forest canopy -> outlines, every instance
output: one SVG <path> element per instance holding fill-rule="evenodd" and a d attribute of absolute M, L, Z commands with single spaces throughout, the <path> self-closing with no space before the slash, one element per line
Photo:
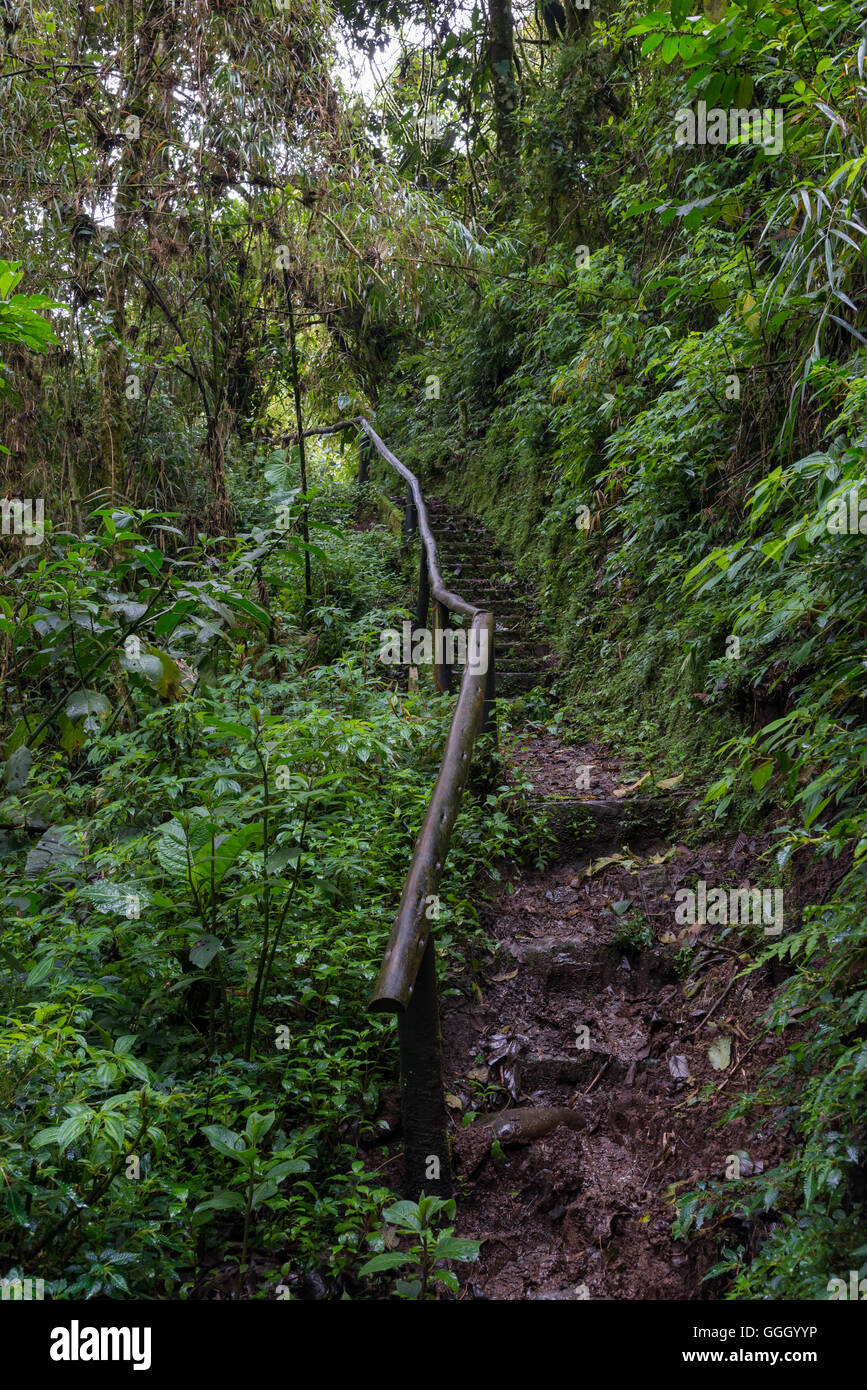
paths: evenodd
<path fill-rule="evenodd" d="M 565 1263 L 592 1298 L 835 1299 L 835 1280 L 866 1277 L 864 1103 L 867 1083 L 865 713 L 867 19 L 853 0 L 688 0 L 361 4 L 361 0 L 0 0 L 0 491 L 0 885 L 5 918 L 0 950 L 0 1277 L 41 1279 L 51 1299 L 447 1299 L 501 1289 L 459 1133 L 535 1093 L 502 1080 L 518 1024 L 443 1084 L 459 1183 L 453 1200 L 402 1189 L 396 1027 L 368 1006 L 456 708 L 434 671 L 389 669 L 379 643 L 417 614 L 418 557 L 401 518 L 406 486 L 357 429 L 363 418 L 421 481 L 453 568 L 447 588 L 506 613 L 497 699 L 454 830 L 433 921 L 447 1067 L 455 1002 L 480 1009 L 512 980 L 491 931 L 498 896 L 567 862 L 549 802 L 576 804 L 572 856 L 615 963 L 663 960 L 682 1015 L 665 1054 L 630 1057 L 594 1092 L 602 1134 L 612 1138 L 628 1065 L 659 1061 L 680 1102 L 721 1130 L 719 1153 L 661 1150 L 662 1178 L 628 1209 L 638 1244 L 656 1230 L 687 1260 L 680 1282 L 607 1286 L 598 1265 Z M 674 851 L 786 896 L 782 932 L 673 921 L 673 893 L 696 886 Z M 601 858 L 611 881 L 587 871 L 573 767 L 601 767 L 612 749 L 611 779 L 594 796 L 627 808 L 652 794 L 653 835 L 627 814 Z M 579 1224 L 577 1180 L 549 1199 L 581 1253 L 615 1238 Z M 686 1043 L 707 1024 L 727 1042 L 696 1083 Z M 506 1140 L 485 1130 L 482 1172 L 508 1187 Z M 574 1109 L 585 1076 L 568 1093 L 537 1087 L 545 1105 Z M 669 874 L 648 904 L 636 865 Z"/>

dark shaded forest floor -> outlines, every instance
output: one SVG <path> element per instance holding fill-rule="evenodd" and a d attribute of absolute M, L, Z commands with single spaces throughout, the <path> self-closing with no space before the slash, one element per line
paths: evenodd
<path fill-rule="evenodd" d="M 670 827 L 690 824 L 690 792 L 675 778 L 660 786 L 627 777 L 616 753 L 595 741 L 575 747 L 528 721 L 511 745 L 509 777 L 518 774 L 532 783 L 532 800 L 545 806 L 560 843 L 555 863 L 539 873 L 512 867 L 481 913 L 489 944 L 472 976 L 451 974 L 442 1007 L 444 1070 L 458 1198 L 457 1234 L 481 1242 L 480 1260 L 461 1270 L 461 1297 L 495 1300 L 647 1299 L 683 1300 L 720 1298 L 720 1284 L 702 1280 L 719 1256 L 713 1220 L 675 1238 L 676 1200 L 704 1182 L 732 1181 L 773 1168 L 795 1142 L 789 1115 L 771 1093 L 757 1121 L 726 1117 L 740 1096 L 761 1086 L 765 1071 L 804 1031 L 795 1018 L 782 1033 L 767 1033 L 764 1017 L 785 971 L 774 965 L 744 975 L 764 941 L 762 925 L 677 924 L 675 894 L 679 888 L 735 889 L 766 881 L 769 836 L 745 836 L 688 847 Z M 825 868 L 797 872 L 789 904 L 820 901 L 829 887 Z M 484 555 L 469 574 L 468 597 L 483 571 L 507 565 L 475 522 Z M 725 1232 L 751 1256 L 767 1228 L 754 1220 Z M 450 554 L 464 524 L 446 513 L 446 577 L 461 554 Z M 399 1110 L 395 1091 L 381 1110 L 396 1138 Z M 519 583 L 515 588 L 522 618 L 534 612 L 533 596 Z M 391 1180 L 399 1184 L 400 1159 L 396 1154 Z"/>
<path fill-rule="evenodd" d="M 771 1094 L 758 1124 L 739 1118 L 721 1122 L 741 1093 L 755 1089 L 772 1060 L 800 1037 L 796 1020 L 780 1035 L 766 1035 L 761 1022 L 778 982 L 773 967 L 741 976 L 755 953 L 757 929 L 697 924 L 676 925 L 674 892 L 700 881 L 727 889 L 763 879 L 755 867 L 766 842 L 756 836 L 689 848 L 656 832 L 647 808 L 628 826 L 631 797 L 611 798 L 618 762 L 596 745 L 569 749 L 546 736 L 531 740 L 518 761 L 533 764 L 538 793 L 551 795 L 575 785 L 575 766 L 596 764 L 597 790 L 583 805 L 593 811 L 597 831 L 583 854 L 564 844 L 557 864 L 542 873 L 513 872 L 485 912 L 492 945 L 474 997 L 443 1005 L 446 1086 L 454 1129 L 455 1166 L 462 1187 L 457 1232 L 482 1242 L 481 1257 L 467 1281 L 465 1296 L 493 1299 L 696 1299 L 716 1296 L 701 1279 L 717 1258 L 709 1229 L 685 1241 L 673 1238 L 674 1199 L 705 1179 L 726 1180 L 737 1155 L 741 1177 L 772 1167 L 794 1142 L 787 1116 Z M 626 928 L 611 907 L 629 901 L 640 911 L 641 927 Z M 460 1118 L 467 1109 L 487 1113 L 464 1129 Z M 810 898 L 816 902 L 824 885 L 811 875 Z M 758 1234 L 754 1227 L 736 1233 L 749 1244 Z"/>

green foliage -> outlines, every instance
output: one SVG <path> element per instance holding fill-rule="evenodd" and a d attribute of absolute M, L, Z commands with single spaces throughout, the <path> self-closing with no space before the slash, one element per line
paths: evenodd
<path fill-rule="evenodd" d="M 0 343 L 11 345 L 42 353 L 52 344 L 58 341 L 50 323 L 44 316 L 45 310 L 59 307 L 49 297 L 37 294 L 27 295 L 12 293 L 24 277 L 19 265 L 0 259 Z M 8 370 L 0 361 L 0 390 L 6 391 L 10 389 L 7 376 L 2 374 Z"/>
<path fill-rule="evenodd" d="M 387 1225 L 379 1236 L 370 1241 L 372 1245 L 383 1244 L 391 1226 L 393 1235 L 409 1238 L 410 1243 L 405 1251 L 384 1250 L 367 1261 L 360 1271 L 360 1275 L 371 1275 L 398 1268 L 405 1270 L 414 1277 L 396 1279 L 394 1296 L 406 1300 L 419 1301 L 437 1299 L 437 1284 L 442 1284 L 454 1294 L 458 1293 L 458 1282 L 455 1273 L 444 1266 L 453 1261 L 465 1262 L 477 1260 L 481 1246 L 478 1242 L 455 1237 L 453 1225 L 438 1229 L 438 1217 L 454 1218 L 456 1207 L 455 1201 L 426 1196 L 422 1192 L 417 1203 L 406 1201 L 397 1202 L 382 1212 Z"/>
<path fill-rule="evenodd" d="M 794 1018 L 811 1020 L 806 1041 L 792 1042 L 745 1109 L 751 1116 L 769 1104 L 795 1138 L 781 1168 L 682 1198 L 681 1235 L 712 1230 L 725 1249 L 715 1274 L 736 1297 L 822 1297 L 829 1276 L 858 1266 L 863 1241 L 863 1010 L 865 845 L 863 598 L 867 576 L 860 507 L 866 488 L 864 278 L 864 153 L 861 88 L 867 54 L 863 14 L 847 0 L 773 8 L 733 2 L 640 13 L 630 6 L 601 16 L 522 75 L 520 195 L 512 198 L 510 220 L 493 226 L 474 284 L 443 314 L 437 347 L 449 390 L 408 419 L 404 402 L 419 368 L 415 352 L 398 364 L 379 410 L 391 433 L 462 503 L 485 516 L 536 584 L 565 665 L 561 695 L 568 725 L 649 767 L 660 760 L 703 792 L 688 836 L 772 827 L 777 872 L 818 865 L 824 899 L 793 911 L 763 960 L 791 970 L 764 1025 L 785 1038 Z M 677 126 L 699 105 L 768 112 L 773 122 L 717 144 L 676 144 Z M 642 949 L 642 925 L 626 908 L 617 949 Z"/>
<path fill-rule="evenodd" d="M 629 956 L 637 956 L 654 944 L 655 940 L 653 928 L 642 913 L 634 912 L 631 900 L 625 899 L 612 903 L 610 910 L 621 924 L 611 942 L 611 950 Z"/>
<path fill-rule="evenodd" d="M 42 700 L 19 705 L 9 693 L 5 798 L 0 803 L 6 845 L 0 888 L 8 919 L 0 959 L 4 1004 L 0 1033 L 4 1206 L 0 1218 L 0 1258 L 25 1264 L 36 1248 L 51 1296 L 189 1296 L 209 1291 L 204 1270 L 216 1250 L 235 1292 L 267 1298 L 281 1281 L 294 1298 L 314 1276 L 333 1293 L 357 1293 L 365 1239 L 391 1195 L 358 1151 L 378 1139 L 373 1121 L 381 1088 L 393 1081 L 397 1062 L 391 1022 L 368 1013 L 369 997 L 439 760 L 451 703 L 398 694 L 380 676 L 376 660 L 379 627 L 398 610 L 394 539 L 383 529 L 352 531 L 352 491 L 333 481 L 310 513 L 326 544 L 315 558 L 316 604 L 307 629 L 301 626 L 297 518 L 278 526 L 267 493 L 250 500 L 251 512 L 274 521 L 237 538 L 216 572 L 207 564 L 208 542 L 189 548 L 169 529 L 172 562 L 152 539 L 164 519 L 103 513 L 98 532 L 58 538 L 20 568 L 6 650 Z M 539 830 L 516 813 L 519 789 L 502 786 L 463 806 L 443 889 L 438 945 L 458 972 L 478 922 L 478 866 L 535 846 Z M 143 653 L 158 653 L 183 677 L 166 690 L 124 646 L 133 627 Z M 382 616 L 363 610 L 375 593 Z"/>

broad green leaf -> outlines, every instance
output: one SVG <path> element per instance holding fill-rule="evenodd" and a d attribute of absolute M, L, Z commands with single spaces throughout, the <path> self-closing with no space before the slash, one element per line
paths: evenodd
<path fill-rule="evenodd" d="M 254 1150 L 248 1148 L 246 1141 L 243 1136 L 221 1125 L 209 1125 L 203 1127 L 202 1131 L 216 1150 L 225 1156 L 244 1162 L 249 1161 L 254 1155 Z"/>
<path fill-rule="evenodd" d="M 37 984 L 42 984 L 42 981 L 49 979 L 50 974 L 54 967 L 54 955 L 45 955 L 33 968 L 24 982 L 28 988 L 32 988 Z"/>
<path fill-rule="evenodd" d="M 277 1184 L 269 1179 L 265 1179 L 254 1187 L 252 1194 L 252 1207 L 255 1209 L 262 1203 L 279 1194 L 279 1188 Z"/>
<path fill-rule="evenodd" d="M 419 1232 L 422 1228 L 419 1216 L 419 1209 L 416 1203 L 405 1199 L 394 1204 L 384 1211 L 383 1215 L 386 1221 L 395 1226 L 408 1228 L 413 1231 Z"/>
<path fill-rule="evenodd" d="M 437 1242 L 434 1253 L 437 1259 L 451 1259 L 461 1261 L 473 1261 L 478 1258 L 480 1250 L 480 1242 L 444 1235 Z"/>
<path fill-rule="evenodd" d="M 264 827 L 261 821 L 245 825 L 231 834 L 216 836 L 212 847 L 209 841 L 196 856 L 192 871 L 193 882 L 197 888 L 218 887 L 225 874 L 229 871 L 239 856 L 255 842 L 263 839 Z"/>
<path fill-rule="evenodd" d="M 204 845 L 208 844 L 215 827 L 204 808 L 195 807 L 188 813 L 189 825 L 187 830 L 179 820 L 174 819 L 159 828 L 156 843 L 156 855 L 161 866 L 172 876 L 188 878 L 188 849 L 190 859 L 194 860 Z"/>
<path fill-rule="evenodd" d="M 268 1177 L 273 1181 L 279 1183 L 287 1176 L 294 1174 L 307 1172 L 311 1169 L 308 1162 L 301 1159 L 289 1159 L 280 1162 L 268 1169 Z"/>
<path fill-rule="evenodd" d="M 27 781 L 33 761 L 31 750 L 26 744 L 21 744 L 5 761 L 3 773 L 3 784 L 9 794 L 15 794 L 22 790 Z"/>
<path fill-rule="evenodd" d="M 61 1149 L 66 1148 L 84 1133 L 90 1126 L 92 1116 L 90 1112 L 86 1114 L 72 1115 L 58 1127 L 56 1142 Z"/>
<path fill-rule="evenodd" d="M 110 1113 L 102 1116 L 103 1127 L 105 1131 L 109 1136 L 114 1144 L 119 1148 L 123 1145 L 125 1134 L 125 1127 L 122 1118 L 118 1115 Z"/>
<path fill-rule="evenodd" d="M 33 1137 L 32 1144 L 34 1149 L 39 1149 L 56 1142 L 60 1130 L 60 1126 L 52 1126 L 41 1130 Z"/>
<path fill-rule="evenodd" d="M 241 1194 L 223 1189 L 215 1193 L 213 1197 L 197 1205 L 194 1211 L 199 1212 L 209 1210 L 245 1210 L 245 1203 Z"/>
<path fill-rule="evenodd" d="M 276 1112 L 272 1111 L 266 1114 L 255 1113 L 248 1116 L 246 1127 L 246 1136 L 255 1144 L 268 1133 L 274 1123 L 276 1118 Z"/>
<path fill-rule="evenodd" d="M 65 713 L 67 718 L 73 722 L 93 716 L 103 723 L 111 713 L 111 706 L 107 698 L 99 692 L 88 690 L 79 690 L 70 695 L 65 706 Z"/>
<path fill-rule="evenodd" d="M 388 1269 L 400 1268 L 414 1262 L 411 1256 L 396 1251 L 380 1253 L 367 1261 L 358 1272 L 363 1275 L 375 1273 Z"/>
<path fill-rule="evenodd" d="M 769 780 L 773 773 L 774 767 L 773 760 L 769 760 L 762 763 L 751 772 L 751 781 L 754 789 L 757 793 L 761 791 Z"/>
<path fill-rule="evenodd" d="M 204 934 L 196 939 L 190 948 L 189 954 L 191 962 L 200 969 L 205 969 L 222 948 L 222 943 L 214 936 L 210 934 Z"/>
<path fill-rule="evenodd" d="M 74 827 L 56 826 L 47 830 L 27 856 L 25 872 L 30 877 L 65 869 L 75 864 L 80 857 L 80 851 L 74 836 Z"/>

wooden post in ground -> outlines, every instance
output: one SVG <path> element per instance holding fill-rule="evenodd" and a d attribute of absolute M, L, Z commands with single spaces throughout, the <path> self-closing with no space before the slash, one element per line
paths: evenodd
<path fill-rule="evenodd" d="M 359 434 L 358 445 L 358 470 L 357 481 L 360 486 L 366 484 L 369 478 L 370 444 L 368 438 L 362 430 Z"/>
<path fill-rule="evenodd" d="M 442 1079 L 442 1059 L 434 942 L 429 934 L 409 1004 L 398 1020 L 400 1051 L 402 1110 L 407 1194 L 416 1200 L 421 1192 L 447 1198 L 451 1196 L 453 1187 Z"/>
<path fill-rule="evenodd" d="M 487 653 L 488 664 L 486 678 L 481 730 L 482 735 L 489 732 L 493 734 L 495 747 L 497 744 L 497 728 L 493 704 L 496 697 L 496 682 L 494 628 L 492 624 Z"/>
<path fill-rule="evenodd" d="M 449 693 L 451 688 L 452 665 L 447 659 L 444 649 L 442 653 L 443 660 L 439 661 L 438 654 L 441 642 L 444 648 L 444 635 L 448 625 L 448 611 L 441 602 L 435 601 L 434 650 L 434 682 L 437 689 L 442 693 Z"/>
<path fill-rule="evenodd" d="M 408 482 L 407 488 L 404 512 L 403 539 L 407 545 L 418 528 L 418 515 L 411 486 Z"/>

